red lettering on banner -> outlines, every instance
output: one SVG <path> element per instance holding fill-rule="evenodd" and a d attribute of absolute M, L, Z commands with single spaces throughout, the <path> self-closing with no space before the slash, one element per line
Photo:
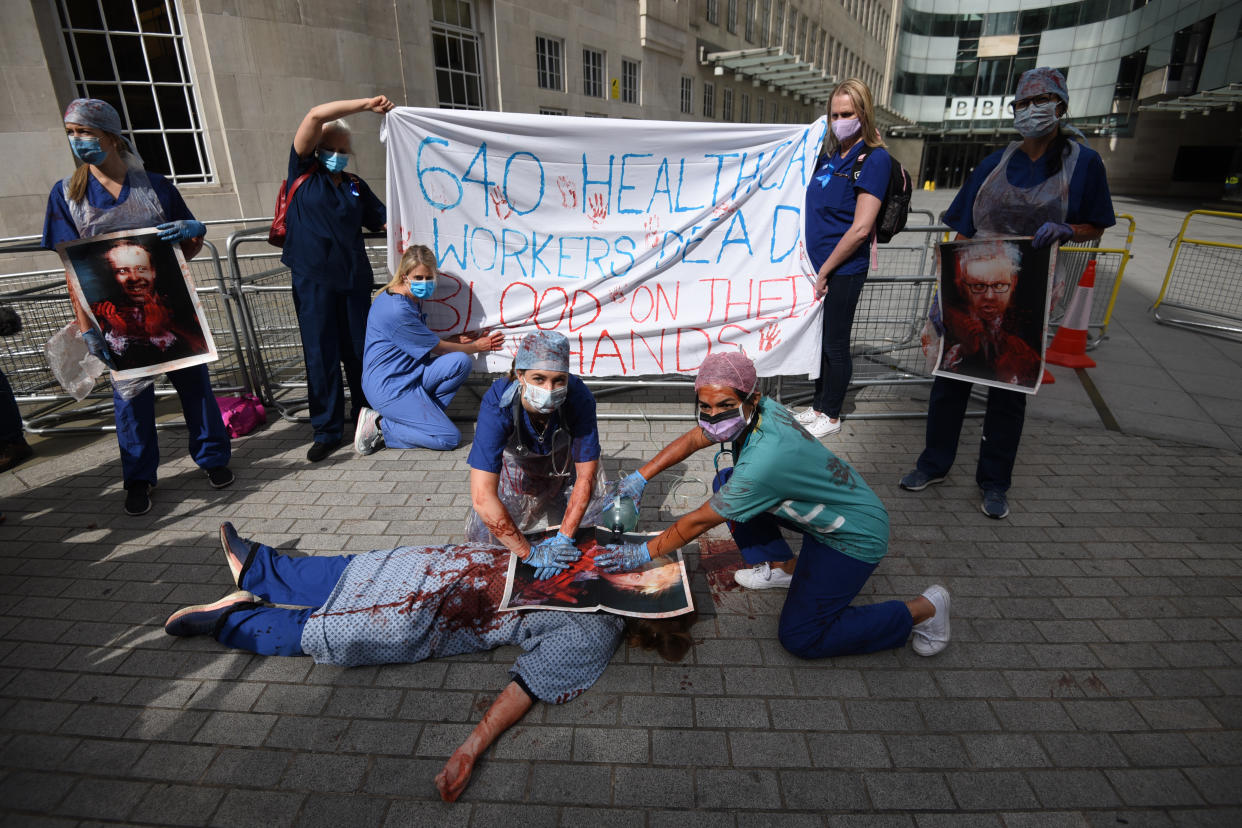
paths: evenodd
<path fill-rule="evenodd" d="M 630 311 L 631 319 L 636 322 L 641 323 L 646 321 L 656 309 L 655 301 L 650 289 L 640 284 L 633 292 L 631 296 L 631 306 Z M 640 291 L 645 291 L 649 305 L 645 314 L 640 319 L 635 312 L 635 305 Z"/>
<path fill-rule="evenodd" d="M 747 313 L 741 318 L 746 319 L 750 318 L 751 312 L 751 301 L 753 290 L 753 281 L 746 280 L 747 298 L 745 301 L 732 301 L 731 295 L 732 293 L 733 282 L 729 281 L 726 293 L 725 311 L 723 321 L 728 322 L 730 315 L 730 308 L 744 305 Z"/>
<path fill-rule="evenodd" d="M 536 327 L 541 330 L 555 330 L 564 318 L 565 313 L 569 306 L 569 294 L 562 288 L 554 286 L 544 291 L 537 304 L 535 319 Z M 563 304 L 559 315 L 554 323 L 548 326 L 541 324 L 541 319 L 545 303 L 548 299 L 548 294 L 553 291 L 558 291 L 561 295 Z"/>
<path fill-rule="evenodd" d="M 788 315 L 782 318 L 789 319 L 795 319 L 799 315 L 797 311 L 798 303 L 798 298 L 797 294 L 799 281 L 805 277 L 798 275 L 788 277 L 791 282 L 793 297 L 790 306 L 790 311 Z"/>
<path fill-rule="evenodd" d="M 666 329 L 661 329 L 658 337 L 659 345 L 659 354 L 656 353 L 647 342 L 647 338 L 635 331 L 631 331 L 630 341 L 631 345 L 632 368 L 635 372 L 639 372 L 637 364 L 637 360 L 635 344 L 636 339 L 642 342 L 643 345 L 651 356 L 655 363 L 659 373 L 664 373 L 664 349 L 665 333 Z"/>
<path fill-rule="evenodd" d="M 657 283 L 656 288 L 656 321 L 660 321 L 660 299 L 663 298 L 665 307 L 669 314 L 669 319 L 676 320 L 678 316 L 678 312 L 680 291 L 680 283 L 678 280 L 675 285 L 673 302 L 670 304 L 663 285 Z"/>
<path fill-rule="evenodd" d="M 579 289 L 574 291 L 569 317 L 569 331 L 575 331 L 580 330 L 598 319 L 602 311 L 602 306 L 598 299 L 588 291 Z M 578 312 L 578 302 L 580 296 L 586 296 L 595 306 L 595 311 L 593 316 L 584 322 L 575 326 L 574 318 Z"/>
<path fill-rule="evenodd" d="M 622 375 L 626 374 L 625 364 L 622 355 L 616 342 L 609 334 L 607 330 L 603 328 L 596 342 L 591 364 L 591 373 L 594 373 L 597 360 L 601 358 L 616 358 L 621 368 Z M 601 353 L 601 345 L 605 338 L 611 345 L 614 353 Z"/>
<path fill-rule="evenodd" d="M 536 305 L 538 297 L 538 292 L 530 284 L 522 282 L 513 282 L 505 287 L 501 294 L 499 312 L 500 322 L 501 326 L 508 328 L 519 327 L 530 321 L 536 314 Z M 531 303 L 531 309 L 528 315 L 516 322 L 508 322 L 505 317 L 506 301 L 509 291 L 516 287 L 521 287 L 532 291 Z"/>
<path fill-rule="evenodd" d="M 692 327 L 690 328 L 680 328 L 677 330 L 676 343 L 676 370 L 679 372 L 685 372 L 697 370 L 701 363 L 691 366 L 681 366 L 681 352 L 680 354 L 682 335 L 684 331 L 694 331 L 704 336 L 707 344 L 707 350 L 704 356 L 711 354 L 711 338 L 709 334 L 701 328 Z"/>
<path fill-rule="evenodd" d="M 745 336 L 748 332 L 745 328 L 739 325 L 730 323 L 721 328 L 717 336 L 717 341 L 723 345 L 730 345 L 734 347 L 741 353 L 745 354 L 745 350 L 743 346 L 736 342 L 725 339 L 725 332 L 731 328 L 739 331 Z"/>
<path fill-rule="evenodd" d="M 571 344 L 569 353 L 571 360 L 576 354 L 579 361 L 579 367 L 576 373 L 580 375 L 585 374 L 585 369 L 584 354 L 585 348 L 583 336 L 580 332 L 577 336 L 577 349 L 573 349 L 573 337 L 568 338 Z"/>
<path fill-rule="evenodd" d="M 452 324 L 445 328 L 431 329 L 437 332 L 452 331 L 455 327 L 462 322 L 462 315 L 450 300 L 458 296 L 461 291 L 462 282 L 459 278 L 450 273 L 440 271 L 440 276 L 452 281 L 455 288 L 453 292 L 447 296 L 437 299 L 425 300 L 430 303 L 436 303 L 445 307 L 453 313 L 455 318 Z M 469 303 L 467 306 L 467 316 L 469 311 Z"/>
<path fill-rule="evenodd" d="M 700 279 L 699 282 L 709 284 L 709 308 L 707 316 L 707 322 L 713 321 L 714 316 L 716 283 L 722 283 L 726 285 L 726 291 L 729 282 L 726 278 L 707 278 L 705 279 Z"/>
<path fill-rule="evenodd" d="M 758 284 L 758 294 L 756 304 L 755 320 L 772 320 L 779 319 L 779 316 L 765 316 L 763 310 L 762 306 L 765 300 L 764 290 L 764 286 L 773 283 L 782 284 L 789 280 L 789 276 L 776 279 L 768 279 L 760 280 Z M 767 300 L 780 302 L 783 297 L 776 297 L 773 299 L 769 297 Z"/>

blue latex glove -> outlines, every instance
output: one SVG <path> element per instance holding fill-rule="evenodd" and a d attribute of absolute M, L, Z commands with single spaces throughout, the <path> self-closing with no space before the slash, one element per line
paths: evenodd
<path fill-rule="evenodd" d="M 536 569 L 536 578 L 542 580 L 564 570 L 575 560 L 580 553 L 576 547 L 572 547 L 572 553 L 562 545 L 557 545 L 545 542 L 531 548 L 530 553 L 523 561 Z"/>
<path fill-rule="evenodd" d="M 1032 243 L 1035 248 L 1046 248 L 1055 242 L 1059 245 L 1072 239 L 1073 231 L 1069 224 L 1050 222 L 1046 222 L 1038 228 L 1033 237 Z"/>
<path fill-rule="evenodd" d="M 618 487 L 618 493 L 623 497 L 628 497 L 632 499 L 637 507 L 638 506 L 643 492 L 648 481 L 640 472 L 635 471 L 622 480 Z"/>
<path fill-rule="evenodd" d="M 103 335 L 98 329 L 93 328 L 81 334 L 89 352 L 98 358 L 110 368 L 115 370 L 112 355 L 106 344 Z"/>
<path fill-rule="evenodd" d="M 646 543 L 626 543 L 615 545 L 605 545 L 605 552 L 596 555 L 595 561 L 598 566 L 610 572 L 616 572 L 636 569 L 652 560 Z"/>
<path fill-rule="evenodd" d="M 535 545 L 536 549 L 546 547 L 551 548 L 557 555 L 557 559 L 569 563 L 575 561 L 581 556 L 581 552 L 575 544 L 572 538 L 558 531 L 556 534 L 547 538 Z"/>
<path fill-rule="evenodd" d="M 177 220 L 157 225 L 156 229 L 160 231 L 159 240 L 171 242 L 180 242 L 195 238 L 200 238 L 206 236 L 206 228 L 204 224 L 196 220 Z"/>

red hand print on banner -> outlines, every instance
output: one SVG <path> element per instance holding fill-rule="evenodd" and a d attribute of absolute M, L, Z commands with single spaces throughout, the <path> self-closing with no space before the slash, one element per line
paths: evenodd
<path fill-rule="evenodd" d="M 780 343 L 780 326 L 778 322 L 771 322 L 759 330 L 759 342 L 758 347 L 760 351 L 772 351 L 774 347 Z"/>
<path fill-rule="evenodd" d="M 646 242 L 649 248 L 654 249 L 658 247 L 660 238 L 659 229 L 660 222 L 658 216 L 653 215 L 644 221 L 643 225 L 646 232 Z"/>
<path fill-rule="evenodd" d="M 593 227 L 597 227 L 608 215 L 608 211 L 606 202 L 602 193 L 597 193 L 589 199 L 590 211 L 589 216 Z"/>
<path fill-rule="evenodd" d="M 557 176 L 557 184 L 561 194 L 563 208 L 574 208 L 578 205 L 576 189 L 570 179 L 564 176 Z"/>
<path fill-rule="evenodd" d="M 723 202 L 725 203 L 715 205 L 713 209 L 713 218 L 719 220 L 727 217 L 735 212 L 737 208 L 732 202 Z"/>
<path fill-rule="evenodd" d="M 610 297 L 614 303 L 618 303 L 624 301 L 624 294 L 622 290 L 618 288 L 613 288 L 610 293 Z"/>
<path fill-rule="evenodd" d="M 512 211 L 501 189 L 498 185 L 493 185 L 490 189 L 490 195 L 498 217 L 502 220 L 506 219 L 512 215 Z"/>
<path fill-rule="evenodd" d="M 399 226 L 397 236 L 397 251 L 398 255 L 402 254 L 410 247 L 412 239 L 412 231 Z"/>

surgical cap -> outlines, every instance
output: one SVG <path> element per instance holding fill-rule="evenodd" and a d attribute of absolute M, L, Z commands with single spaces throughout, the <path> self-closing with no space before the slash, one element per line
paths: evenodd
<path fill-rule="evenodd" d="M 548 331 L 538 331 L 524 336 L 515 359 L 514 368 L 520 370 L 539 369 L 569 373 L 569 343 L 567 338 L 560 333 Z"/>
<path fill-rule="evenodd" d="M 713 353 L 705 358 L 700 368 L 694 384 L 696 390 L 706 386 L 717 386 L 731 388 L 746 394 L 753 392 L 757 384 L 757 374 L 753 362 L 742 353 L 735 351 L 720 353 Z"/>
<path fill-rule="evenodd" d="M 1069 101 L 1066 80 L 1059 70 L 1049 67 L 1039 67 L 1024 72 L 1020 77 L 1017 89 L 1015 93 L 1015 99 L 1022 100 L 1048 93 L 1055 95 L 1068 105 Z"/>

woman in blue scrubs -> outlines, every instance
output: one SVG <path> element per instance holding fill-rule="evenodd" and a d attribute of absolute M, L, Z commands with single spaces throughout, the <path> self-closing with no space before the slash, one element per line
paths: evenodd
<path fill-rule="evenodd" d="M 1101 156 L 1081 142 L 1081 133 L 1061 121 L 1069 108 L 1065 78 L 1055 69 L 1042 67 L 1022 73 L 1013 101 L 1014 125 L 1022 139 L 982 160 L 945 214 L 945 222 L 956 230 L 958 239 L 995 236 L 1031 236 L 1036 247 L 1098 239 L 1116 221 Z M 975 479 L 982 492 L 981 511 L 990 518 L 1001 519 L 1009 514 L 1007 494 L 1024 423 L 1027 394 L 990 387 Z M 900 480 L 901 488 L 916 492 L 943 481 L 954 461 L 972 383 L 937 376 L 931 391 L 924 449 L 915 467 Z"/>
<path fill-rule="evenodd" d="M 365 111 L 387 113 L 394 105 L 383 95 L 372 98 L 329 102 L 314 107 L 307 113 L 295 134 L 289 160 L 287 180 L 290 189 L 299 177 L 307 176 L 288 205 L 286 239 L 281 260 L 292 272 L 293 299 L 301 334 L 308 386 L 308 401 L 314 437 L 306 456 L 309 462 L 319 462 L 340 446 L 344 432 L 344 385 L 341 378 L 342 364 L 348 381 L 355 419 L 367 403 L 361 383 L 363 354 L 373 275 L 363 243 L 362 227 L 378 232 L 386 227 L 386 209 L 362 179 L 344 171 L 351 153 L 351 132 L 342 117 Z"/>
<path fill-rule="evenodd" d="M 147 171 L 130 143 L 123 136 L 119 113 L 107 102 L 95 99 L 75 99 L 65 111 L 64 125 L 73 154 L 82 162 L 72 176 L 56 183 L 49 194 L 41 246 L 50 250 L 62 242 L 111 232 L 157 226 L 162 240 L 179 243 L 187 260 L 198 254 L 207 228 L 193 217 L 176 188 L 161 175 Z M 153 388 L 149 385 L 129 400 L 114 389 L 114 412 L 126 491 L 125 512 L 131 515 L 142 515 L 151 509 L 150 491 L 156 485 L 159 456 Z M 235 480 L 228 466 L 231 454 L 230 441 L 211 387 L 207 366 L 199 365 L 166 374 L 178 393 L 189 432 L 189 453 L 208 476 L 213 487 L 224 488 Z M 88 314 L 75 304 L 75 316 L 90 348 L 107 363 L 111 358 L 101 333 L 92 324 Z"/>
<path fill-rule="evenodd" d="M 816 293 L 824 297 L 820 372 L 816 382 L 812 405 L 795 416 L 814 437 L 821 438 L 841 430 L 840 413 L 852 374 L 850 335 L 856 307 L 867 275 L 873 232 L 889 182 L 891 160 L 875 124 L 871 91 L 861 80 L 849 79 L 836 86 L 830 97 L 830 127 L 824 152 L 805 193 L 805 235 L 808 257 L 817 270 Z M 861 163 L 857 178 L 853 171 Z"/>
<path fill-rule="evenodd" d="M 356 451 L 367 456 L 382 447 L 451 450 L 460 444 L 460 432 L 444 411 L 472 371 L 471 355 L 501 349 L 504 339 L 502 332 L 463 334 L 443 339 L 428 329 L 421 303 L 435 293 L 438 271 L 435 254 L 425 245 L 414 245 L 404 252 L 396 274 L 374 300 L 368 318 L 362 381 L 363 391 L 375 409 L 364 407 L 359 415 L 354 444 Z"/>

